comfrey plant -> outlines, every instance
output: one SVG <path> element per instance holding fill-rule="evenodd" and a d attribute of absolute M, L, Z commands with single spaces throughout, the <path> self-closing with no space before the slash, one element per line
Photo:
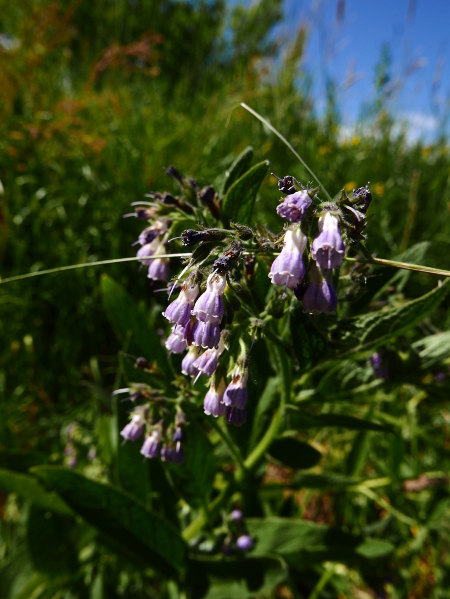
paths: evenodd
<path fill-rule="evenodd" d="M 277 206 L 274 196 L 274 209 L 280 217 L 279 231 L 273 233 L 261 224 L 251 222 L 248 211 L 241 220 L 240 209 L 231 211 L 229 193 L 222 197 L 210 186 L 200 189 L 196 181 L 182 176 L 173 166 L 166 171 L 180 186 L 183 197 L 179 198 L 165 192 L 148 194 L 153 200 L 135 204 L 134 216 L 148 221 L 148 226 L 139 234 L 137 259 L 148 268 L 148 277 L 154 282 L 172 280 L 167 290 L 169 302 L 162 314 L 171 326 L 164 345 L 170 354 L 183 354 L 181 364 L 175 366 L 186 378 L 173 381 L 180 388 L 180 397 L 194 399 L 194 387 L 200 377 L 210 380 L 203 401 L 204 414 L 216 418 L 224 417 L 226 423 L 241 427 L 247 420 L 247 402 L 252 400 L 247 387 L 252 375 L 252 346 L 256 339 L 271 333 L 268 323 L 288 310 L 292 301 L 301 303 L 304 311 L 314 320 L 319 314 L 331 315 L 336 313 L 338 302 L 336 288 L 346 252 L 353 252 L 363 240 L 371 194 L 368 186 L 355 190 L 350 198 L 343 190 L 333 201 L 321 200 L 319 187 L 301 184 L 294 176 L 277 177 L 279 191 L 282 195 Z M 130 420 L 121 433 L 124 439 L 134 441 L 147 430 L 141 454 L 151 459 L 159 454 L 163 459 L 181 463 L 181 429 L 177 424 L 169 446 L 176 446 L 175 453 L 167 452 L 168 445 L 161 444 L 166 417 L 155 416 L 155 401 L 149 388 L 144 394 L 145 402 L 130 413 Z M 191 254 L 187 253 L 184 268 L 178 267 L 180 253 L 172 258 L 177 243 L 178 249 L 195 248 Z M 265 279 L 272 288 L 267 295 L 267 304 L 261 307 L 260 288 Z M 261 174 L 267 170 L 267 163 L 262 164 Z"/>

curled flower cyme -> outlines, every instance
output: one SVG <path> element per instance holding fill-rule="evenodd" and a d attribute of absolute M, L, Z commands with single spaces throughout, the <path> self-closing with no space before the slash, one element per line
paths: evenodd
<path fill-rule="evenodd" d="M 314 240 L 312 246 L 312 257 L 317 263 L 319 267 L 325 269 L 338 268 L 341 266 L 345 253 L 345 247 L 343 243 L 340 231 L 340 218 L 326 211 L 325 215 L 319 218 L 319 234 Z"/>
<path fill-rule="evenodd" d="M 310 272 L 311 280 L 303 298 L 303 311 L 314 314 L 318 314 L 323 312 L 327 314 L 332 314 L 336 312 L 338 302 L 332 279 L 332 270 L 321 271 L 313 261 Z"/>
<path fill-rule="evenodd" d="M 305 275 L 305 267 L 302 255 L 305 249 L 307 242 L 307 236 L 299 229 L 286 231 L 283 244 L 283 248 L 280 255 L 273 261 L 269 275 L 273 284 L 290 288 L 294 288 Z"/>
<path fill-rule="evenodd" d="M 312 200 L 307 190 L 302 190 L 286 196 L 283 200 L 277 207 L 277 211 L 278 215 L 293 223 L 297 223 L 302 221 L 306 215 L 306 213 L 312 202 Z"/>

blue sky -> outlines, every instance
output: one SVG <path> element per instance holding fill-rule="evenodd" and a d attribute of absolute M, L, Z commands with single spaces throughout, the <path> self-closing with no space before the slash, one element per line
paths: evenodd
<path fill-rule="evenodd" d="M 442 120 L 448 107 L 450 92 L 450 0 L 285 0 L 285 15 L 283 24 L 275 29 L 277 35 L 292 35 L 303 21 L 308 24 L 310 33 L 307 45 L 304 66 L 313 76 L 313 88 L 318 113 L 322 111 L 325 104 L 326 79 L 331 77 L 338 85 L 338 100 L 343 122 L 350 126 L 358 120 L 363 105 L 373 98 L 375 69 L 379 60 L 382 44 L 388 44 L 393 62 L 392 73 L 397 92 L 391 105 L 399 119 L 411 124 L 411 138 L 431 139 L 442 127 Z M 340 20 L 336 19 L 339 5 L 342 10 Z"/>

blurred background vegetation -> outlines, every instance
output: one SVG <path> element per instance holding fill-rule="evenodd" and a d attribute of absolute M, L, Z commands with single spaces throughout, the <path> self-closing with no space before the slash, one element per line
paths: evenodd
<path fill-rule="evenodd" d="M 219 178 L 245 146 L 253 145 L 257 162 L 269 158 L 272 170 L 280 175 L 292 174 L 306 183 L 307 174 L 280 141 L 238 105 L 243 100 L 271 121 L 292 143 L 333 194 L 344 186 L 349 191 L 370 181 L 374 198 L 368 231 L 370 252 L 392 259 L 419 242 L 433 242 L 422 246 L 421 262 L 450 269 L 449 235 L 450 183 L 450 153 L 445 137 L 428 144 L 408 142 L 407 131 L 396 129 L 386 90 L 390 64 L 381 56 L 372 106 L 350 137 L 342 135 L 336 99 L 331 86 L 326 111 L 318 116 L 310 90 L 311 79 L 302 68 L 304 45 L 309 33 L 307 23 L 301 23 L 288 39 L 277 39 L 272 30 L 282 17 L 282 0 L 263 0 L 248 7 L 227 5 L 224 0 L 56 0 L 0 1 L 0 258 L 2 278 L 45 268 L 133 255 L 131 246 L 142 226 L 133 219 L 121 220 L 131 204 L 152 190 L 175 190 L 164 169 L 171 164 L 204 184 L 218 185 Z M 104 271 L 123 284 L 145 309 L 153 293 L 145 276 L 138 276 L 135 263 L 41 277 L 0 287 L 0 447 L 42 451 L 61 463 L 67 425 L 75 419 L 89 427 L 93 421 L 92 386 L 112 388 L 117 366 L 117 344 L 103 309 L 98 280 Z M 274 179 L 265 181 L 257 203 L 259 221 L 277 228 L 274 209 L 278 196 Z M 428 291 L 435 282 L 420 275 L 408 279 L 406 296 L 414 298 Z M 5 495 L 0 494 L 0 513 L 5 517 Z M 425 589 L 410 597 L 429 596 Z"/>

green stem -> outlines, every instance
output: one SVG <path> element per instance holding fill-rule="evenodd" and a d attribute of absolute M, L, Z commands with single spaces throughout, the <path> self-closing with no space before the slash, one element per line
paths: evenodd
<path fill-rule="evenodd" d="M 196 518 L 183 530 L 182 535 L 185 541 L 189 542 L 191 540 L 196 536 L 207 523 L 209 519 L 216 517 L 222 507 L 229 499 L 234 491 L 234 484 L 230 482 L 226 485 L 222 491 L 210 505 L 208 510 L 202 510 Z"/>
<path fill-rule="evenodd" d="M 320 595 L 320 594 L 324 589 L 334 574 L 335 572 L 333 565 L 331 568 L 324 571 L 321 577 L 313 589 L 308 598 L 309 599 L 317 599 Z"/>
<path fill-rule="evenodd" d="M 277 136 L 289 149 L 296 157 L 301 163 L 308 172 L 317 182 L 322 188 L 329 201 L 333 201 L 330 195 L 326 189 L 317 176 L 296 151 L 293 147 L 282 134 L 265 119 L 258 113 L 243 102 L 241 102 L 240 105 L 259 120 Z"/>
<path fill-rule="evenodd" d="M 220 425 L 215 419 L 211 419 L 210 423 L 220 436 L 227 446 L 230 452 L 235 459 L 238 465 L 241 470 L 245 470 L 245 467 L 243 459 L 239 449 L 230 437 L 227 431 L 223 429 Z M 242 478 L 243 473 L 238 475 Z"/>
<path fill-rule="evenodd" d="M 284 409 L 286 403 L 290 397 L 290 380 L 289 365 L 284 351 L 275 345 L 270 348 L 268 344 L 269 350 L 273 352 L 276 356 L 277 361 L 279 365 L 279 370 L 283 381 L 281 399 L 279 407 L 274 416 L 270 425 L 263 437 L 255 448 L 246 459 L 244 463 L 245 468 L 250 470 L 255 468 L 277 435 L 281 426 Z"/>
<path fill-rule="evenodd" d="M 429 267 L 407 263 L 377 258 L 372 258 L 372 257 L 365 259 L 352 258 L 346 257 L 344 260 L 351 263 L 368 264 L 373 264 L 407 270 L 429 274 L 436 275 L 434 276 L 450 277 L 450 271 Z"/>

